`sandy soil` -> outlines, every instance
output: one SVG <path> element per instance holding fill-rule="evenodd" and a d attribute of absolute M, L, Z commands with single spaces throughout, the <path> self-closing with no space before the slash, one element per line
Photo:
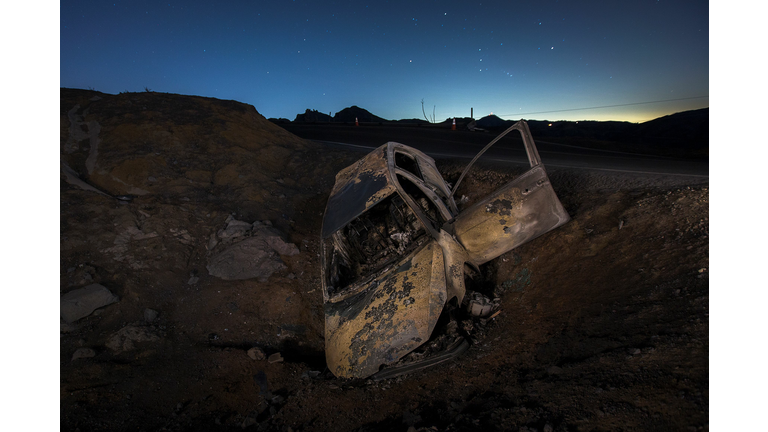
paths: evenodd
<path fill-rule="evenodd" d="M 482 270 L 502 294 L 501 314 L 474 327 L 475 344 L 458 359 L 414 375 L 379 382 L 335 379 L 324 367 L 323 319 L 318 266 L 320 220 L 336 172 L 361 155 L 329 150 L 302 140 L 270 124 L 251 108 L 234 102 L 147 93 L 108 95 L 61 89 L 62 158 L 89 183 L 113 196 L 135 192 L 133 201 L 119 201 L 61 180 L 61 294 L 98 282 L 121 299 L 70 325 L 62 322 L 60 353 L 61 430 L 276 430 L 283 431 L 474 430 L 551 431 L 592 430 L 707 430 L 709 410 L 708 184 L 702 180 L 568 170 L 549 170 L 551 182 L 573 221 L 487 264 Z M 269 221 L 300 249 L 299 255 L 282 257 L 287 267 L 266 280 L 224 281 L 207 274 L 209 236 L 223 227 L 229 214 L 244 222 Z M 476 200 L 522 171 L 520 167 L 479 165 L 464 179 L 458 194 Z M 98 156 L 90 175 L 85 162 L 90 154 L 90 136 L 72 141 L 73 106 L 77 130 L 92 121 L 99 124 Z M 110 349 L 110 340 L 128 326 L 145 335 L 127 349 Z M 438 167 L 449 182 L 457 180 L 463 166 L 457 161 L 437 160 Z M 251 358 L 247 351 L 256 346 L 267 356 L 280 352 L 283 362 Z M 92 349 L 92 357 L 72 358 L 81 348 Z M 156 319 L 145 319 L 147 308 L 159 312 Z"/>

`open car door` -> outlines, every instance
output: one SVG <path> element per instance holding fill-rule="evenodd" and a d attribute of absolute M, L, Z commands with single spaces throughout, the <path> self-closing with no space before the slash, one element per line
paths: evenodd
<path fill-rule="evenodd" d="M 510 250 L 566 223 L 570 218 L 555 193 L 544 168 L 527 124 L 521 120 L 508 129 L 483 149 L 467 167 L 453 189 L 454 193 L 462 179 L 477 158 L 508 132 L 515 130 L 520 132 L 531 167 L 528 171 L 506 184 L 491 194 L 460 213 L 451 224 L 453 233 L 457 239 L 464 247 L 470 259 L 479 265 L 491 260 Z"/>

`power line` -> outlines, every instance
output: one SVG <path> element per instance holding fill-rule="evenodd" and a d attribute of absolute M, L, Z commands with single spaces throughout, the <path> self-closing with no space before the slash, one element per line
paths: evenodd
<path fill-rule="evenodd" d="M 653 101 L 632 103 L 611 105 L 592 107 L 577 108 L 569 109 L 546 111 L 532 112 L 498 115 L 500 117 L 507 117 L 536 114 L 551 113 L 574 111 L 588 110 L 606 108 L 629 106 L 638 105 L 658 103 L 695 99 L 708 98 L 708 94 L 707 96 L 703 96 L 682 98 L 672 99 Z"/>

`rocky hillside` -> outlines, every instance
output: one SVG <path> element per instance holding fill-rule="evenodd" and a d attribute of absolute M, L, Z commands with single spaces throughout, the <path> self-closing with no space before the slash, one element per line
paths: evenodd
<path fill-rule="evenodd" d="M 166 200 L 196 202 L 237 202 L 240 210 L 252 218 L 282 218 L 286 208 L 275 206 L 286 189 L 310 190 L 317 179 L 306 159 L 307 151 L 316 150 L 313 145 L 268 122 L 251 106 L 237 102 L 190 96 L 150 93 L 127 93 L 111 95 L 88 91 L 61 89 L 61 163 L 72 169 L 80 179 L 111 195 L 132 195 L 138 197 L 161 197 Z"/>

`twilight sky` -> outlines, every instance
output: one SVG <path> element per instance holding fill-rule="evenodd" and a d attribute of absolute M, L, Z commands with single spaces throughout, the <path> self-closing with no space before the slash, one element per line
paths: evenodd
<path fill-rule="evenodd" d="M 700 0 L 526 1 L 334 1 L 288 0 L 256 1 L 187 1 L 183 2 L 64 0 L 60 1 L 60 86 L 91 89 L 111 93 L 151 90 L 235 100 L 254 105 L 264 117 L 284 117 L 291 120 L 308 108 L 331 114 L 355 104 L 387 119 L 423 118 L 421 100 L 429 116 L 434 108 L 437 121 L 456 116 L 469 116 L 471 106 L 477 118 L 493 113 L 505 119 L 594 120 L 644 121 L 676 112 L 709 106 L 709 2 Z"/>

